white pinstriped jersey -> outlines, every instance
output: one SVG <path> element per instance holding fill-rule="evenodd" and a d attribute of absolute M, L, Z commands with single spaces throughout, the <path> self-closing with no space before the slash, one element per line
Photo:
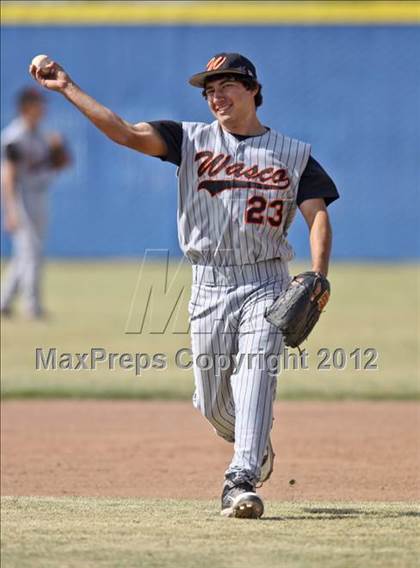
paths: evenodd
<path fill-rule="evenodd" d="M 296 212 L 296 197 L 300 178 L 306 166 L 310 153 L 310 145 L 287 137 L 269 128 L 265 134 L 240 140 L 223 129 L 215 120 L 212 124 L 189 122 L 183 122 L 182 160 L 178 170 L 178 233 L 181 249 L 193 264 L 220 265 L 242 265 L 277 258 L 287 261 L 293 257 L 293 251 L 286 238 L 288 229 Z"/>

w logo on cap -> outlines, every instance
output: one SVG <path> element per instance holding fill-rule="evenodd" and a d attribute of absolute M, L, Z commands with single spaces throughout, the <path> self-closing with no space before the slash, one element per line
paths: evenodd
<path fill-rule="evenodd" d="M 206 67 L 206 70 L 209 71 L 215 70 L 221 67 L 225 62 L 227 58 L 226 56 L 220 56 L 216 57 L 216 56 L 211 58 Z"/>

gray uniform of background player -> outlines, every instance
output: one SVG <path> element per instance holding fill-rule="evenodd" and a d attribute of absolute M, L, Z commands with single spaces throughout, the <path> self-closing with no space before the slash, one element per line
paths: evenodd
<path fill-rule="evenodd" d="M 1 138 L 2 158 L 2 168 L 6 159 L 12 160 L 16 170 L 16 183 L 15 188 L 17 209 L 19 224 L 16 230 L 12 234 L 12 257 L 1 289 L 1 308 L 4 313 L 8 311 L 17 292 L 21 293 L 24 312 L 29 316 L 38 316 L 42 314 L 43 308 L 41 304 L 40 283 L 44 239 L 47 221 L 47 189 L 55 176 L 57 170 L 53 168 L 50 161 L 51 149 L 46 135 L 38 128 L 34 130 L 29 129 L 23 118 L 18 117 L 7 127 L 2 132 Z"/>
<path fill-rule="evenodd" d="M 166 158 L 178 165 L 179 188 L 178 231 L 181 248 L 193 265 L 193 282 L 190 312 L 195 384 L 194 404 L 212 424 L 218 434 L 235 445 L 234 456 L 225 476 L 238 484 L 245 480 L 255 486 L 259 479 L 261 465 L 272 423 L 273 402 L 276 390 L 277 370 L 275 363 L 280 355 L 282 339 L 278 331 L 265 320 L 264 312 L 290 280 L 287 264 L 294 254 L 286 239 L 287 231 L 296 212 L 299 183 L 310 159 L 312 166 L 323 179 L 323 193 L 307 191 L 307 197 L 323 195 L 331 201 L 337 197 L 335 186 L 310 155 L 310 146 L 269 129 L 262 136 L 238 137 L 224 130 L 217 121 L 210 124 L 183 122 L 182 127 L 182 144 L 179 155 L 172 148 L 178 131 L 178 146 L 180 124 L 163 121 L 151 123 L 165 139 L 170 151 Z M 237 371 L 231 366 L 215 372 L 214 362 L 232 360 L 232 355 L 242 362 Z"/>

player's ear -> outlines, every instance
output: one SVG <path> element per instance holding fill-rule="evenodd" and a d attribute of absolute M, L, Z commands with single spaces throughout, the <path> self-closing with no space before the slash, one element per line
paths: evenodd
<path fill-rule="evenodd" d="M 243 82 L 244 87 L 251 93 L 254 98 L 258 95 L 261 89 L 261 86 L 257 81 L 248 79 Z"/>
<path fill-rule="evenodd" d="M 254 96 L 256 96 L 260 91 L 261 87 L 259 83 L 255 81 L 254 83 L 253 81 L 252 87 L 251 89 Z"/>

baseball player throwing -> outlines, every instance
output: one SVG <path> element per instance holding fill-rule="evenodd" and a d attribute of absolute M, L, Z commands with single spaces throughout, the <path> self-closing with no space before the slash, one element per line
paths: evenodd
<path fill-rule="evenodd" d="M 222 496 L 222 514 L 229 517 L 259 518 L 264 512 L 263 500 L 256 493 L 256 484 L 266 482 L 273 469 L 274 454 L 270 439 L 277 371 L 272 362 L 279 359 L 283 341 L 282 332 L 265 318 L 265 311 L 290 283 L 288 264 L 293 252 L 285 237 L 298 207 L 309 226 L 312 270 L 323 276 L 327 275 L 331 244 L 331 230 L 326 206 L 339 196 L 334 183 L 312 156 L 310 146 L 273 130 L 259 122 L 256 110 L 262 103 L 261 89 L 254 64 L 238 53 L 220 53 L 211 58 L 205 69 L 190 78 L 190 84 L 201 89 L 215 120 L 211 123 L 159 121 L 130 124 L 83 92 L 57 63 L 51 62 L 41 74 L 34 65 L 29 68 L 32 76 L 46 88 L 60 92 L 111 140 L 145 154 L 158 157 L 178 166 L 178 230 L 180 246 L 192 265 L 193 278 L 190 314 L 195 382 L 194 404 L 212 425 L 218 434 L 234 445 L 233 458 L 225 474 Z M 199 365 L 195 362 L 200 355 L 240 361 L 238 365 Z"/>

